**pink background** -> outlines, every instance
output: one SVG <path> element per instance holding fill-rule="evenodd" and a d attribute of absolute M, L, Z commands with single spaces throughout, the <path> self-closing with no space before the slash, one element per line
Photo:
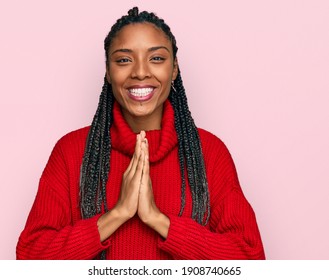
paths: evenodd
<path fill-rule="evenodd" d="M 40 176 L 55 143 L 60 137 L 70 131 L 89 124 L 95 112 L 103 80 L 104 70 L 103 40 L 114 21 L 134 5 L 156 12 L 168 22 L 177 38 L 179 49 L 178 56 L 191 110 L 197 124 L 219 136 L 227 145 L 235 161 L 242 187 L 256 213 L 268 259 L 329 259 L 329 50 L 329 0 L 227 1 L 72 1 L 15 1 L 0 4 L 0 64 L 1 84 L 0 123 L 1 127 L 0 152 L 1 191 L 0 200 L 0 259 L 14 259 L 17 239 L 22 230 L 36 193 Z"/>

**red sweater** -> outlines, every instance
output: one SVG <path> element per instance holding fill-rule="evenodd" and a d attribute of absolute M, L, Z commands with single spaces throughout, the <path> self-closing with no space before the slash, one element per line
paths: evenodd
<path fill-rule="evenodd" d="M 103 250 L 107 249 L 107 259 L 265 259 L 261 240 L 254 213 L 244 196 L 240 187 L 233 161 L 225 145 L 215 136 L 205 130 L 199 129 L 209 188 L 211 207 L 211 216 L 207 226 L 202 226 L 191 219 L 192 202 L 188 186 L 187 188 L 185 209 L 182 217 L 178 216 L 181 204 L 181 175 L 179 166 L 177 138 L 174 123 L 174 111 L 168 100 L 164 105 L 164 113 L 162 121 L 162 129 L 146 132 L 150 153 L 150 174 L 156 205 L 171 220 L 167 240 L 162 239 L 159 234 L 142 223 L 137 215 L 125 223 L 102 244 L 96 223 L 100 215 L 82 221 L 79 206 L 79 185 L 80 169 L 89 127 L 69 133 L 58 141 L 54 148 L 40 180 L 38 192 L 24 229 L 17 244 L 17 259 L 92 259 Z M 120 191 L 122 176 L 127 167 L 134 152 L 136 137 L 122 116 L 119 106 L 116 102 L 113 110 L 114 122 L 111 128 L 112 146 L 109 178 L 107 186 L 107 198 L 109 210 L 116 204 Z"/>

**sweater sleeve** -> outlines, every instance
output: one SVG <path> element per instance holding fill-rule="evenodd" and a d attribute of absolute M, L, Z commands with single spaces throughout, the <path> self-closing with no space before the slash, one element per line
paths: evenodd
<path fill-rule="evenodd" d="M 109 240 L 101 244 L 97 225 L 98 215 L 86 220 L 80 220 L 74 223 L 72 220 L 71 206 L 68 182 L 68 175 L 66 163 L 63 156 L 59 141 L 56 145 L 51 155 L 40 180 L 38 192 L 24 229 L 19 238 L 16 250 L 17 259 L 91 259 L 109 246 Z"/>
<path fill-rule="evenodd" d="M 203 226 L 199 224 L 191 218 L 187 217 L 179 217 L 172 215 L 169 216 L 170 224 L 168 235 L 166 240 L 159 239 L 159 247 L 170 254 L 176 259 L 265 259 L 264 251 L 254 212 L 244 195 L 239 184 L 238 178 L 232 158 L 225 145 L 218 138 L 211 137 L 205 141 L 213 143 L 204 148 L 205 165 L 206 164 L 211 203 L 210 207 L 211 213 L 208 226 Z"/>
<path fill-rule="evenodd" d="M 170 216 L 170 226 L 167 240 L 159 242 L 160 248 L 168 252 L 176 259 L 264 259 L 265 257 L 253 210 L 239 191 L 235 190 L 228 194 L 212 215 L 218 215 L 217 219 L 218 223 L 216 228 L 212 230 L 202 226 L 190 218 Z"/>

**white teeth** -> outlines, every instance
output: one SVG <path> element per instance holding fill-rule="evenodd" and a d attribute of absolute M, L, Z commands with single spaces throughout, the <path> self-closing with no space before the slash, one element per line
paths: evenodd
<path fill-rule="evenodd" d="M 138 97 L 142 97 L 146 96 L 153 91 L 153 88 L 131 88 L 133 89 L 129 89 L 130 94 L 131 94 Z"/>

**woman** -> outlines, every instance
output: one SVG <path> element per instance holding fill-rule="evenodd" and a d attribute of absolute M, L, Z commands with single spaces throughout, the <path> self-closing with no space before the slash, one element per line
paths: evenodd
<path fill-rule="evenodd" d="M 40 180 L 39 190 L 24 230 L 21 235 L 17 247 L 17 259 L 90 259 L 99 257 L 109 259 L 264 259 L 264 251 L 253 211 L 242 193 L 232 159 L 224 144 L 216 137 L 205 130 L 197 129 L 190 114 L 176 56 L 177 50 L 175 38 L 166 24 L 152 13 L 145 12 L 139 13 L 136 6 L 115 23 L 105 40 L 106 76 L 97 111 L 91 126 L 70 133 L 57 142 Z"/>

